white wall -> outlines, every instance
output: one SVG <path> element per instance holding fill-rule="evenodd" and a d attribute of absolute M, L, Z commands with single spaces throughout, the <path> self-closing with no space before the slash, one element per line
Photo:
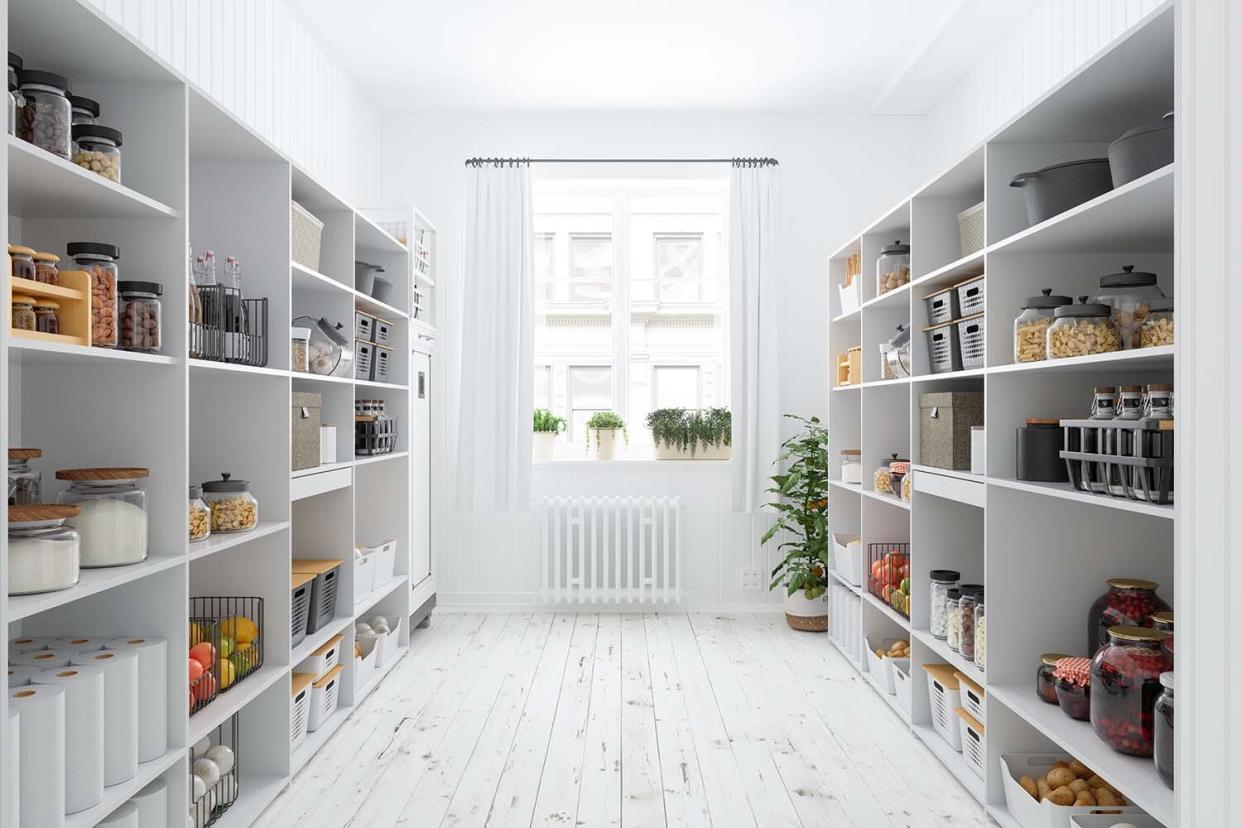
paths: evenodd
<path fill-rule="evenodd" d="M 343 197 L 362 207 L 378 203 L 380 171 L 380 128 L 377 113 L 352 79 L 336 66 L 310 29 L 300 22 L 287 0 L 84 0 L 100 10 L 308 171 Z"/>

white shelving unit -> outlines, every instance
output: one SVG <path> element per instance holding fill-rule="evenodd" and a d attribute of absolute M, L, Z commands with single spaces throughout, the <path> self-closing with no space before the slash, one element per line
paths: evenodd
<path fill-rule="evenodd" d="M 135 779 L 106 789 L 104 802 L 67 820 L 75 828 L 92 827 L 156 776 L 167 780 L 170 825 L 183 825 L 189 804 L 187 748 L 236 713 L 244 736 L 238 799 L 216 825 L 249 826 L 315 753 L 408 651 L 411 612 L 434 604 L 425 511 L 418 516 L 419 542 L 412 545 L 412 491 L 430 492 L 428 452 L 411 443 L 414 434 L 427 434 L 423 408 L 410 400 L 419 386 L 413 366 L 434 350 L 428 322 L 411 322 L 411 299 L 418 278 L 412 250 L 369 217 L 331 192 L 83 1 L 75 0 L 8 0 L 8 45 L 31 66 L 65 73 L 76 92 L 101 101 L 104 122 L 124 131 L 124 185 L 112 183 L 10 136 L 0 168 L 8 220 L 5 239 L 60 253 L 71 240 L 108 240 L 121 246 L 121 279 L 151 279 L 163 285 L 163 350 L 154 356 L 11 337 L 6 322 L 0 341 L 5 447 L 41 447 L 44 500 L 55 500 L 57 468 L 123 464 L 148 467 L 149 559 L 133 566 L 82 571 L 79 583 L 67 591 L 7 597 L 7 561 L 0 559 L 0 653 L 7 662 L 9 639 L 19 635 L 158 635 L 169 639 L 167 754 L 141 766 Z M 186 244 L 240 259 L 246 296 L 268 298 L 268 361 L 259 368 L 188 358 Z M 189 598 L 200 594 L 263 598 L 263 665 L 191 716 L 182 704 L 189 687 L 178 656 L 189 637 Z M 342 322 L 352 332 L 356 307 L 393 324 L 393 354 L 389 383 L 291 373 L 288 330 L 292 317 L 310 313 Z M 336 634 L 343 634 L 343 678 L 338 713 L 291 753 L 289 735 L 290 675 L 316 646 Z M 261 523 L 249 532 L 187 542 L 186 485 L 218 478 L 222 471 L 250 481 Z M 336 619 L 294 649 L 290 637 L 290 560 L 296 558 L 341 559 Z M 324 422 L 337 425 L 340 463 L 304 472 L 291 473 L 290 394 L 304 390 L 322 394 Z M 383 399 L 401 424 L 397 450 L 387 455 L 354 458 L 353 403 L 359 397 Z M 379 613 L 399 621 L 399 651 L 381 668 L 356 677 L 353 658 L 354 621 Z M 353 547 L 396 540 L 395 576 L 355 601 Z M 320 272 L 291 262 L 290 198 L 324 221 Z M 354 290 L 354 259 L 382 262 L 394 287 L 381 303 Z M 8 788 L 8 750 L 0 752 L 0 778 Z M 0 680 L 0 713 L 7 711 L 7 677 Z M 316 486 L 317 481 L 343 474 L 345 485 Z"/>
<path fill-rule="evenodd" d="M 829 424 L 832 437 L 830 519 L 833 530 L 861 536 L 864 554 L 871 543 L 910 542 L 912 607 L 908 620 L 877 597 L 832 573 L 848 591 L 830 590 L 856 618 L 862 638 L 911 638 L 913 696 L 908 710 L 868 675 L 852 641 L 834 640 L 874 688 L 1001 825 L 1018 826 L 1004 806 L 1001 754 L 1058 750 L 1081 759 L 1167 828 L 1179 826 L 1174 793 L 1161 782 L 1151 760 L 1124 756 L 1097 738 L 1091 727 L 1036 699 L 1033 679 L 1041 652 L 1083 653 L 1087 612 L 1109 577 L 1126 576 L 1155 579 L 1166 602 L 1173 599 L 1175 507 L 1085 494 L 1065 485 L 1016 481 L 1015 430 L 1029 417 L 1086 417 L 1093 385 L 1174 381 L 1177 346 L 1017 365 L 1012 360 L 1013 322 L 1022 300 L 1048 286 L 1065 295 L 1097 294 L 1099 277 L 1130 263 L 1159 274 L 1166 295 L 1174 292 L 1174 164 L 1029 228 L 1021 192 L 1007 186 L 1013 175 L 1060 161 L 1105 155 L 1107 143 L 1131 126 L 1153 121 L 1173 107 L 1174 9 L 1170 1 L 941 175 L 919 189 L 835 253 L 830 260 L 830 358 L 862 345 L 862 382 L 829 393 Z M 985 394 L 986 474 L 974 475 L 919 464 L 919 397 L 923 392 L 977 390 Z M 986 360 L 984 368 L 931 375 L 924 327 L 928 325 L 924 296 L 986 273 Z M 949 664 L 986 689 L 986 775 L 981 780 L 931 727 L 925 664 Z M 958 569 L 963 581 L 985 584 L 989 636 L 986 671 L 977 668 L 929 634 L 929 570 Z M 912 244 L 911 285 L 877 297 L 872 271 L 881 247 L 897 238 Z M 894 452 L 912 460 L 914 499 L 908 504 L 872 490 L 872 472 Z M 888 340 L 898 324 L 912 325 L 913 378 L 883 381 L 878 345 Z M 956 213 L 985 201 L 985 247 L 977 253 L 961 257 Z M 843 313 L 838 294 L 849 256 L 862 252 L 862 307 Z M 840 449 L 861 448 L 864 484 L 840 484 Z"/>

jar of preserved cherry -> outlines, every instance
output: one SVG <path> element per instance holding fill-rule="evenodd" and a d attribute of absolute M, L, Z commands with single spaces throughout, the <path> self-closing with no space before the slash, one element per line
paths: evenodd
<path fill-rule="evenodd" d="M 1170 789 L 1174 788 L 1174 671 L 1162 673 L 1160 679 L 1162 691 L 1155 703 L 1154 710 L 1154 763 L 1161 778 Z"/>
<path fill-rule="evenodd" d="M 1036 675 L 1036 696 L 1048 704 L 1059 704 L 1054 683 L 1053 673 L 1057 662 L 1061 659 L 1070 657 L 1065 654 L 1059 653 L 1045 653 L 1040 656 L 1040 663 Z"/>
<path fill-rule="evenodd" d="M 1091 668 L 1091 722 L 1098 737 L 1120 753 L 1142 757 L 1152 757 L 1154 742 L 1154 710 L 1156 699 L 1161 692 L 1160 675 L 1172 669 L 1172 663 L 1162 646 L 1167 635 L 1152 629 L 1134 626 L 1115 626 L 1108 631 L 1109 641 L 1093 658 Z"/>
<path fill-rule="evenodd" d="M 1129 578 L 1114 578 L 1107 581 L 1109 588 L 1107 592 L 1094 602 L 1089 612 L 1088 625 L 1088 652 L 1091 657 L 1108 642 L 1108 630 L 1115 626 L 1129 626 L 1152 627 L 1152 614 L 1171 609 L 1156 593 L 1158 586 L 1155 582 Z"/>
<path fill-rule="evenodd" d="M 1057 699 L 1062 711 L 1072 719 L 1086 722 L 1091 716 L 1090 701 L 1092 660 L 1080 657 L 1067 657 L 1059 660 L 1054 670 L 1054 683 Z"/>

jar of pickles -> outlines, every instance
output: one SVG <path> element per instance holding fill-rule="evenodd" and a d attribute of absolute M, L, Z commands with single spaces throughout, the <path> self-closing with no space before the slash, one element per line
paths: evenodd
<path fill-rule="evenodd" d="M 1156 419 L 1174 419 L 1174 400 L 1172 384 L 1148 384 L 1146 388 L 1144 399 L 1144 416 Z"/>
<path fill-rule="evenodd" d="M 1155 299 L 1150 303 L 1148 315 L 1144 320 L 1139 335 L 1140 347 L 1155 347 L 1173 345 L 1175 341 L 1174 300 L 1171 298 Z"/>
<path fill-rule="evenodd" d="M 1014 322 L 1014 344 L 1013 359 L 1015 363 L 1022 363 L 1045 360 L 1046 356 L 1046 334 L 1054 319 L 1055 308 L 1072 304 L 1072 299 L 1066 296 L 1052 295 L 1052 288 L 1042 289 L 1040 296 L 1026 298 Z"/>
<path fill-rule="evenodd" d="M 41 450 L 33 448 L 13 448 L 8 450 L 8 506 L 41 504 L 41 472 L 30 468 L 29 461 L 43 457 Z"/>
<path fill-rule="evenodd" d="M 1160 675 L 1172 669 L 1172 664 L 1162 647 L 1166 634 L 1145 627 L 1117 626 L 1108 629 L 1108 643 L 1093 657 L 1091 669 L 1091 721 L 1097 737 L 1119 752 L 1140 757 L 1152 757 L 1154 745 L 1154 706 L 1161 689 Z"/>
<path fill-rule="evenodd" d="M 1059 704 L 1054 681 L 1054 672 L 1058 661 L 1069 656 L 1062 653 L 1045 653 L 1040 656 L 1040 663 L 1036 673 L 1036 696 L 1047 704 Z"/>
<path fill-rule="evenodd" d="M 982 601 L 983 595 L 983 586 L 976 584 L 968 584 L 961 587 L 961 598 L 959 604 L 959 614 L 960 638 L 958 651 L 962 657 L 969 661 L 973 661 L 975 652 L 975 610 Z"/>
<path fill-rule="evenodd" d="M 1157 697 L 1154 707 L 1153 757 L 1157 771 L 1163 781 L 1170 789 L 1174 789 L 1174 679 L 1175 673 L 1171 670 L 1160 675 L 1160 682 L 1163 692 Z"/>
<path fill-rule="evenodd" d="M 1067 657 L 1058 661 L 1053 674 L 1057 700 L 1063 712 L 1072 719 L 1086 721 L 1091 718 L 1091 659 L 1079 657 Z"/>
<path fill-rule="evenodd" d="M 33 257 L 35 268 L 35 280 L 41 283 L 55 285 L 59 283 L 58 265 L 59 257 L 54 254 L 46 252 L 34 252 Z"/>
<path fill-rule="evenodd" d="M 959 651 L 961 638 L 960 607 L 961 589 L 955 586 L 948 589 L 946 595 L 946 645 L 955 652 Z"/>
<path fill-rule="evenodd" d="M 1089 611 L 1088 622 L 1088 652 L 1093 655 L 1108 642 L 1108 629 L 1117 626 L 1151 627 L 1153 614 L 1170 609 L 1168 605 L 1156 594 L 1158 584 L 1151 581 L 1128 578 L 1115 578 L 1107 580 L 1108 590 L 1093 603 Z"/>
<path fill-rule="evenodd" d="M 1136 272 L 1133 265 L 1127 265 L 1119 272 L 1102 277 L 1099 282 L 1101 290 L 1095 301 L 1099 303 L 1109 305 L 1112 309 L 1112 318 L 1117 327 L 1123 348 L 1128 350 L 1141 347 L 1141 329 L 1149 312 L 1151 302 L 1166 298 L 1157 284 L 1158 278 L 1156 274 L 1148 272 Z"/>
<path fill-rule="evenodd" d="M 69 159 L 71 154 L 71 105 L 67 97 L 68 81 L 64 76 L 49 72 L 23 69 L 19 74 L 20 89 L 26 104 L 18 113 L 17 135 L 21 139 L 62 158 Z"/>
<path fill-rule="evenodd" d="M 11 330 L 36 331 L 36 317 L 34 311 L 34 297 L 14 293 L 11 297 Z"/>
<path fill-rule="evenodd" d="M 193 542 L 200 541 L 210 536 L 211 530 L 211 512 L 203 497 L 202 487 L 198 485 L 189 485 L 188 490 L 188 526 L 189 540 Z"/>
<path fill-rule="evenodd" d="M 1089 303 L 1086 296 L 1080 296 L 1078 304 L 1059 306 L 1054 311 L 1055 320 L 1047 330 L 1046 351 L 1048 359 L 1084 356 L 1119 351 L 1122 347 L 1117 327 L 1112 318 L 1112 310 L 1109 305 L 1101 303 Z"/>
<path fill-rule="evenodd" d="M 8 249 L 10 260 L 10 277 L 32 280 L 36 280 L 36 269 L 33 258 L 36 252 L 31 248 L 14 244 L 9 244 Z"/>
<path fill-rule="evenodd" d="M 35 314 L 36 331 L 55 335 L 59 333 L 59 303 L 54 300 L 43 298 L 35 298 L 33 310 Z"/>
<path fill-rule="evenodd" d="M 948 619 L 949 615 L 948 598 L 949 591 L 957 584 L 961 576 L 959 571 L 943 569 L 939 569 L 930 571 L 930 631 L 933 636 L 943 640 L 948 638 Z"/>
<path fill-rule="evenodd" d="M 114 348 L 118 345 L 118 269 L 119 249 L 117 245 L 103 242 L 72 242 L 66 248 L 68 255 L 73 258 L 76 265 L 90 276 L 92 321 L 92 346 Z"/>

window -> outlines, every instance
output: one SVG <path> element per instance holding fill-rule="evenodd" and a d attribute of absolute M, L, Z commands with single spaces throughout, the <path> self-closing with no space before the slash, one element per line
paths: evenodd
<path fill-rule="evenodd" d="M 614 410 L 622 416 L 630 432 L 629 456 L 650 456 L 651 442 L 644 423 L 650 410 L 669 407 L 700 408 L 728 405 L 725 228 L 728 181 L 721 179 L 602 180 L 562 179 L 536 180 L 534 198 L 535 406 L 549 408 L 569 422 L 560 456 L 582 457 L 586 421 L 597 411 Z"/>

